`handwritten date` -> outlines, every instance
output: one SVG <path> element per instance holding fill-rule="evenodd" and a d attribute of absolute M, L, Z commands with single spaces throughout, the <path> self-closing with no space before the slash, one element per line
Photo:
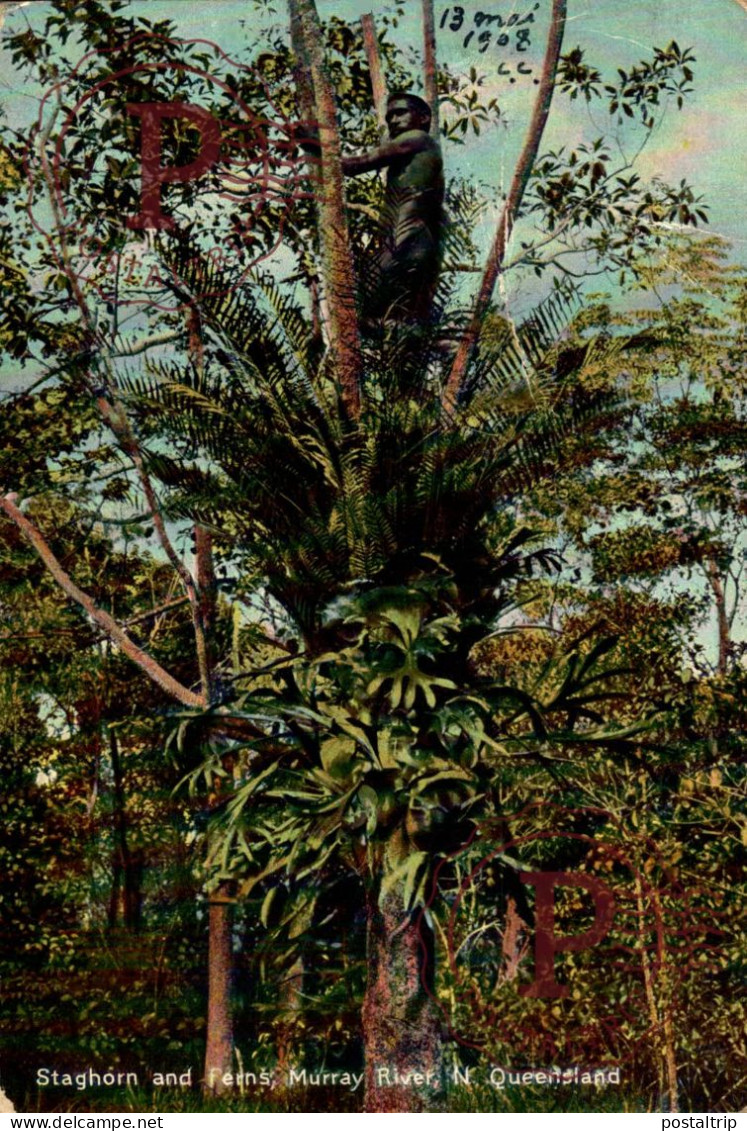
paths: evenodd
<path fill-rule="evenodd" d="M 500 49 L 512 46 L 519 54 L 528 51 L 531 46 L 531 25 L 535 20 L 534 12 L 541 6 L 537 1 L 532 9 L 523 15 L 515 12 L 507 15 L 479 10 L 473 14 L 471 22 L 474 26 L 470 27 L 470 18 L 462 5 L 453 5 L 444 9 L 439 24 L 440 28 L 457 34 L 466 30 L 463 40 L 463 48 L 471 46 L 481 54 L 485 54 L 491 46 Z M 520 64 L 519 69 L 520 73 L 526 74 L 531 72 Z"/>

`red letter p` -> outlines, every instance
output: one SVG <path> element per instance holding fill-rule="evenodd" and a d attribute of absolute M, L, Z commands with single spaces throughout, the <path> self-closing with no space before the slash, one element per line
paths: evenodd
<path fill-rule="evenodd" d="M 536 891 L 535 968 L 534 982 L 519 989 L 520 996 L 539 998 L 566 998 L 569 993 L 569 988 L 556 982 L 554 974 L 555 953 L 581 951 L 599 943 L 608 933 L 614 917 L 614 898 L 612 893 L 600 880 L 582 873 L 548 872 L 520 873 L 520 880 L 535 887 Z M 582 887 L 593 895 L 595 907 L 595 916 L 593 926 L 581 934 L 556 937 L 555 932 L 555 887 L 560 885 Z"/>
<path fill-rule="evenodd" d="M 138 215 L 128 217 L 125 222 L 129 229 L 169 229 L 175 226 L 175 221 L 161 211 L 160 187 L 163 183 L 186 182 L 195 179 L 218 161 L 220 156 L 220 125 L 207 110 L 187 103 L 127 103 L 127 113 L 142 117 L 141 152 L 141 210 Z M 161 163 L 161 120 L 165 118 L 183 118 L 193 122 L 200 134 L 200 151 L 196 160 L 184 165 L 164 167 Z"/>

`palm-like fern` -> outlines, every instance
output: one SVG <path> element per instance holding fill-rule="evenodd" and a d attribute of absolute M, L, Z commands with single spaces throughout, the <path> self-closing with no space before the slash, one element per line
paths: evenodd
<path fill-rule="evenodd" d="M 267 277 L 253 276 L 233 291 L 219 270 L 180 246 L 170 258 L 179 291 L 197 305 L 210 338 L 206 364 L 199 369 L 164 362 L 150 365 L 147 379 L 129 379 L 126 390 L 170 438 L 172 453 L 166 454 L 162 443 L 149 446 L 151 468 L 168 488 L 172 515 L 199 519 L 227 538 L 286 609 L 308 644 L 319 633 L 323 608 L 359 580 L 404 581 L 417 572 L 424 554 L 436 556 L 468 589 L 490 588 L 492 571 L 489 529 L 497 510 L 542 475 L 557 468 L 565 437 L 609 403 L 606 397 L 584 394 L 573 378 L 586 350 L 559 350 L 556 340 L 574 300 L 562 294 L 552 298 L 515 332 L 509 330 L 475 360 L 473 379 L 458 420 L 444 418 L 437 393 L 437 370 L 444 351 L 443 330 L 393 331 L 367 350 L 360 420 L 348 420 L 304 312 Z"/>

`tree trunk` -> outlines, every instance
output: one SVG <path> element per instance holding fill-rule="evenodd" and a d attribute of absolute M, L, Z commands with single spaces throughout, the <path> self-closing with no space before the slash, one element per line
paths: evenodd
<path fill-rule="evenodd" d="M 232 903 L 230 885 L 224 882 L 209 896 L 208 992 L 207 1036 L 203 1087 L 208 1093 L 219 1094 L 228 1089 L 222 1079 L 224 1074 L 231 1072 L 233 1060 L 233 1017 L 231 989 L 233 968 L 232 929 Z M 205 632 L 206 672 L 204 678 L 203 693 L 210 702 L 215 701 L 214 636 L 217 614 L 217 592 L 211 535 L 197 523 L 194 528 L 196 577 L 200 616 Z"/>
<path fill-rule="evenodd" d="M 422 0 L 424 45 L 424 89 L 425 99 L 431 110 L 431 135 L 437 138 L 440 131 L 437 80 L 436 46 L 434 8 L 434 0 Z"/>
<path fill-rule="evenodd" d="M 488 310 L 497 280 L 502 268 L 509 239 L 534 164 L 550 110 L 566 19 L 567 0 L 553 0 L 550 31 L 545 54 L 542 73 L 532 116 L 521 154 L 515 169 L 508 195 L 500 217 L 469 325 L 457 351 L 444 393 L 444 405 L 451 411 L 456 405 L 466 377 L 467 369 L 481 329 L 484 317 Z"/>
<path fill-rule="evenodd" d="M 233 1061 L 233 1018 L 232 995 L 233 959 L 232 936 L 232 901 L 230 884 L 223 882 L 209 898 L 208 984 L 208 1009 L 204 1083 L 204 1091 L 220 1094 L 230 1087 L 223 1082 L 223 1075 L 231 1072 Z M 217 583 L 215 574 L 211 532 L 198 524 L 194 524 L 196 585 L 200 620 L 204 629 L 205 664 L 202 689 L 204 697 L 211 703 L 215 702 L 219 689 L 216 684 L 214 635 L 217 621 Z M 197 368 L 202 366 L 202 348 L 195 328 L 195 341 L 189 341 L 193 362 Z"/>
<path fill-rule="evenodd" d="M 197 600 L 200 620 L 203 626 L 205 666 L 202 681 L 202 693 L 210 703 L 215 701 L 217 692 L 215 671 L 216 663 L 216 654 L 214 636 L 217 612 L 217 583 L 215 575 L 212 541 L 212 537 L 209 531 L 198 523 L 194 525 Z"/>
<path fill-rule="evenodd" d="M 377 883 L 367 896 L 367 946 L 368 980 L 364 998 L 362 1020 L 365 1051 L 365 1112 L 373 1113 L 420 1112 L 430 1110 L 442 1087 L 442 1071 L 440 1029 L 433 993 L 434 942 L 432 933 L 422 916 L 404 911 L 400 892 L 394 890 L 380 901 Z"/>
<path fill-rule="evenodd" d="M 302 956 L 298 956 L 288 971 L 279 989 L 278 997 L 279 1013 L 277 1034 L 277 1058 L 276 1079 L 279 1086 L 285 1090 L 288 1080 L 288 1072 L 293 1062 L 294 1040 L 297 1036 L 296 1023 L 303 1010 L 302 994 L 304 974 L 304 965 Z"/>
<path fill-rule="evenodd" d="M 222 1079 L 232 1068 L 233 1041 L 231 997 L 231 988 L 233 961 L 231 919 L 232 904 L 227 883 L 222 885 L 211 895 L 209 907 L 208 1008 L 204 1087 L 207 1092 L 218 1094 L 228 1090 Z"/>
<path fill-rule="evenodd" d="M 729 655 L 731 650 L 730 627 L 726 606 L 726 597 L 723 582 L 719 571 L 717 562 L 713 556 L 709 556 L 706 561 L 706 571 L 709 583 L 714 596 L 716 608 L 718 632 L 718 664 L 717 668 L 719 675 L 725 675 L 728 668 Z"/>
<path fill-rule="evenodd" d="M 144 865 L 143 853 L 130 851 L 127 833 L 127 820 L 124 781 L 116 732 L 108 728 L 108 739 L 113 781 L 114 828 L 116 845 L 114 854 L 112 887 L 109 910 L 109 928 L 113 930 L 117 927 L 120 915 L 125 929 L 136 933 L 140 930 L 142 913 L 142 881 Z"/>
<path fill-rule="evenodd" d="M 289 0 L 292 41 L 300 57 L 297 62 L 310 81 L 321 150 L 321 168 L 317 194 L 318 229 L 322 280 L 329 321 L 329 344 L 342 401 L 351 419 L 357 419 L 360 413 L 360 385 L 362 362 L 356 300 L 356 284 L 346 216 L 341 153 L 334 94 L 326 69 L 321 28 L 314 0 Z"/>
<path fill-rule="evenodd" d="M 364 48 L 369 66 L 373 99 L 378 121 L 380 134 L 383 138 L 387 133 L 386 117 L 387 97 L 386 83 L 383 77 L 379 47 L 373 15 L 368 13 L 361 16 L 361 23 Z"/>

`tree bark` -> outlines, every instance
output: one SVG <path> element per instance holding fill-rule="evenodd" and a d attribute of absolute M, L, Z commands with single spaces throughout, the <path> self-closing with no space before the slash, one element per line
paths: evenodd
<path fill-rule="evenodd" d="M 363 1003 L 362 1020 L 365 1051 L 365 1112 L 373 1113 L 420 1112 L 430 1110 L 442 1087 L 441 1035 L 433 995 L 433 970 L 434 942 L 432 933 L 422 917 L 404 910 L 400 894 L 393 890 L 381 902 L 377 883 L 367 896 L 367 946 L 368 980 Z M 419 1073 L 426 1081 L 412 1080 L 413 1073 Z"/>
<path fill-rule="evenodd" d="M 232 928 L 232 901 L 230 884 L 223 882 L 211 896 L 209 904 L 208 984 L 208 1005 L 207 1034 L 203 1090 L 218 1095 L 229 1089 L 223 1082 L 224 1074 L 231 1072 L 233 1059 L 233 1014 L 232 991 L 233 967 Z M 215 669 L 214 637 L 217 619 L 217 588 L 210 531 L 196 523 L 194 528 L 196 576 L 200 618 L 205 630 L 206 675 L 203 692 L 208 702 L 214 702 L 218 690 Z M 193 354 L 193 361 L 198 365 L 198 358 Z"/>
<path fill-rule="evenodd" d="M 422 0 L 424 47 L 424 89 L 425 99 L 431 110 L 431 135 L 437 138 L 440 132 L 438 95 L 434 6 L 433 0 Z"/>
<path fill-rule="evenodd" d="M 124 782 L 118 743 L 115 732 L 108 728 L 108 739 L 113 781 L 115 843 L 112 891 L 109 912 L 109 928 L 116 929 L 120 907 L 125 930 L 137 933 L 141 927 L 143 862 L 142 853 L 134 853 L 130 850 L 127 833 L 127 821 Z"/>
<path fill-rule="evenodd" d="M 314 91 L 310 70 L 304 32 L 301 20 L 301 11 L 298 5 L 289 0 L 290 22 L 290 37 L 292 50 L 295 58 L 293 69 L 297 104 L 300 110 L 303 124 L 311 129 L 316 123 L 315 114 Z"/>
<path fill-rule="evenodd" d="M 731 647 L 730 626 L 726 605 L 726 597 L 723 582 L 719 571 L 717 562 L 713 556 L 709 556 L 706 560 L 706 574 L 715 599 L 717 619 L 718 643 L 718 659 L 717 670 L 719 675 L 726 675 Z"/>
<path fill-rule="evenodd" d="M 216 694 L 216 653 L 214 637 L 217 611 L 217 584 L 215 575 L 211 532 L 197 523 L 194 528 L 195 549 L 196 585 L 199 615 L 204 631 L 204 656 L 203 693 L 207 702 L 213 702 Z"/>
<path fill-rule="evenodd" d="M 451 412 L 455 408 L 480 331 L 484 317 L 488 310 L 498 277 L 501 272 L 511 232 L 529 180 L 549 114 L 562 44 L 567 10 L 567 0 L 553 0 L 550 30 L 536 102 L 524 144 L 500 218 L 479 289 L 470 323 L 457 351 L 444 393 L 444 407 Z"/>
<path fill-rule="evenodd" d="M 282 1090 L 287 1088 L 289 1070 L 292 1064 L 294 1036 L 296 1035 L 295 1023 L 303 1011 L 303 1001 L 302 996 L 304 973 L 303 957 L 299 955 L 292 964 L 279 988 L 278 996 L 279 1014 L 277 1030 L 277 1055 L 276 1082 Z"/>
<path fill-rule="evenodd" d="M 230 1087 L 223 1082 L 223 1075 L 232 1071 L 233 1039 L 231 989 L 233 962 L 231 916 L 232 904 L 228 885 L 224 883 L 211 896 L 209 906 L 209 947 L 208 970 L 209 975 L 207 1033 L 204 1084 L 205 1091 L 219 1095 Z"/>
<path fill-rule="evenodd" d="M 289 0 L 293 43 L 298 43 L 300 68 L 308 74 L 313 95 L 314 115 L 319 128 L 321 161 L 317 200 L 321 276 L 328 313 L 331 354 L 343 404 L 350 418 L 356 421 L 360 413 L 360 384 L 362 360 L 356 301 L 356 285 L 346 216 L 341 152 L 334 95 L 326 70 L 321 29 L 314 0 Z"/>
<path fill-rule="evenodd" d="M 203 1089 L 218 1095 L 228 1089 L 223 1080 L 224 1075 L 231 1072 L 233 1061 L 233 1019 L 232 984 L 234 967 L 232 941 L 232 902 L 230 884 L 222 883 L 209 899 L 208 946 L 208 1011 Z M 215 636 L 218 592 L 214 566 L 212 534 L 204 527 L 196 523 L 193 529 L 195 549 L 195 616 L 202 629 L 201 689 L 207 704 L 215 703 L 218 692 L 216 670 Z M 201 376 L 204 369 L 204 349 L 199 311 L 192 305 L 188 311 L 187 322 L 190 361 Z"/>
<path fill-rule="evenodd" d="M 382 70 L 378 41 L 373 15 L 368 13 L 361 16 L 361 23 L 364 48 L 369 66 L 372 88 L 373 99 L 381 135 L 387 135 L 386 115 L 387 89 Z"/>

